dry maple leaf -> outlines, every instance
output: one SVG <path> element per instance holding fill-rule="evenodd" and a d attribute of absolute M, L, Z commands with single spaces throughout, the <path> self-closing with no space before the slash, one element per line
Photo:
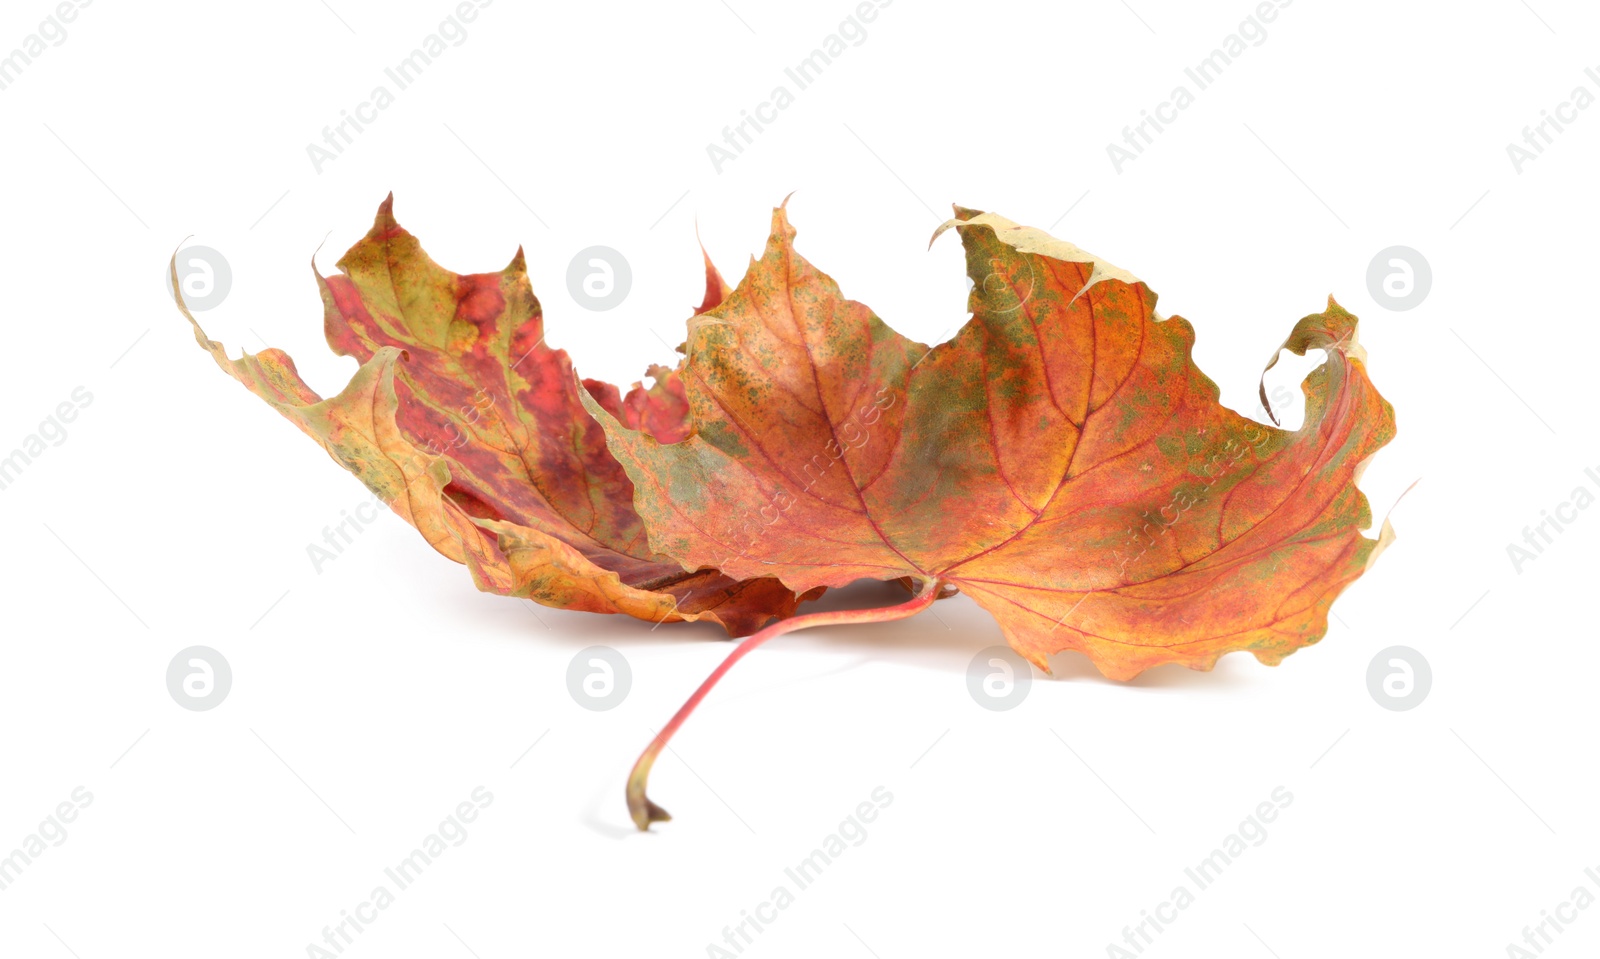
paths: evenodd
<path fill-rule="evenodd" d="M 650 549 L 633 505 L 631 484 L 607 449 L 600 426 L 583 410 L 582 402 L 597 402 L 625 423 L 668 441 L 685 435 L 687 408 L 675 373 L 655 367 L 655 387 L 637 386 L 625 397 L 607 383 L 579 385 L 566 353 L 545 346 L 541 309 L 528 280 L 522 251 L 499 273 L 459 275 L 437 266 L 392 216 L 392 196 L 381 205 L 372 230 L 340 259 L 341 274 L 318 278 L 324 303 L 326 339 L 334 350 L 363 364 L 343 392 L 325 401 L 301 380 L 290 357 L 277 349 L 231 361 L 179 302 L 203 346 L 223 369 L 305 431 L 411 524 L 443 555 L 468 565 L 480 589 L 568 609 L 626 614 L 654 622 L 705 619 L 741 636 L 793 612 L 801 598 L 766 574 L 739 581 L 710 568 L 691 571 Z M 707 309 L 717 305 L 728 288 L 707 260 Z"/>
<path fill-rule="evenodd" d="M 736 577 L 775 576 L 794 591 L 909 576 L 919 587 L 914 599 L 888 609 L 810 614 L 780 621 L 746 640 L 700 688 L 642 754 L 627 787 L 630 812 L 640 829 L 667 815 L 644 795 L 648 772 L 662 746 L 726 670 L 755 646 L 786 631 L 829 623 L 882 621 L 915 614 L 953 586 L 995 616 L 1012 647 L 1044 671 L 1054 652 L 1079 650 L 1109 678 L 1126 679 L 1164 662 L 1208 670 L 1223 653 L 1246 649 L 1268 665 L 1323 636 L 1332 599 L 1366 570 L 1393 534 L 1386 522 L 1378 539 L 1362 537 L 1372 518 L 1356 482 L 1367 459 L 1394 435 L 1393 411 L 1368 379 L 1353 316 L 1334 304 L 1297 322 L 1282 348 L 1326 350 L 1327 360 L 1305 381 L 1305 425 L 1293 432 L 1262 425 L 1220 406 L 1218 389 L 1192 362 L 1193 328 L 1181 317 L 1162 318 L 1145 283 L 1076 247 L 995 215 L 959 208 L 953 221 L 966 250 L 972 317 L 953 339 L 931 349 L 897 334 L 796 253 L 785 209 L 778 208 L 764 253 L 723 301 L 691 318 L 680 374 L 688 405 L 686 437 L 670 441 L 630 427 L 586 398 L 635 487 L 635 503 L 654 548 L 692 567 L 715 566 Z"/>
<path fill-rule="evenodd" d="M 577 379 L 564 352 L 548 349 L 521 253 L 499 274 L 458 275 L 439 268 L 394 220 L 386 200 L 370 233 L 340 261 L 341 275 L 321 278 L 329 344 L 362 364 L 344 391 L 324 401 L 301 380 L 288 356 L 275 349 L 234 361 L 183 311 L 217 364 L 315 439 L 445 555 L 469 566 L 480 588 L 557 606 L 664 621 L 710 619 L 739 635 L 778 619 L 740 644 L 651 742 L 628 779 L 628 807 L 639 829 L 669 816 L 644 795 L 649 770 L 664 744 L 733 663 L 770 638 L 802 627 L 906 618 L 959 589 L 993 613 L 1015 649 L 1047 672 L 1049 654 L 1077 649 L 1113 679 L 1170 661 L 1208 670 L 1223 653 L 1246 648 L 1269 665 L 1324 635 L 1329 605 L 1394 536 L 1386 522 L 1377 540 L 1360 536 L 1372 517 L 1355 484 L 1366 461 L 1394 435 L 1393 412 L 1368 380 L 1353 317 L 1335 305 L 1299 321 L 1282 348 L 1328 354 L 1306 383 L 1306 423 L 1293 433 L 1260 425 L 1219 406 L 1217 389 L 1191 362 L 1192 327 L 1154 313 L 1155 297 L 1141 281 L 1075 247 L 992 215 L 958 208 L 955 221 L 967 252 L 973 317 L 952 340 L 931 349 L 900 337 L 797 254 L 784 209 L 776 210 L 766 251 L 733 291 L 706 259 L 706 298 L 690 322 L 680 369 L 650 368 L 654 386 L 629 391 Z M 861 578 L 902 581 L 916 594 L 897 607 L 792 615 L 800 600 Z"/>

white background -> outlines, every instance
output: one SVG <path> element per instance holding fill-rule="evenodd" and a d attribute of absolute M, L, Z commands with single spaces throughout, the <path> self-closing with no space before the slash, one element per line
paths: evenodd
<path fill-rule="evenodd" d="M 499 0 L 321 174 L 305 152 L 454 9 L 448 2 L 97 3 L 0 94 L 4 354 L 0 454 L 20 444 L 79 385 L 94 401 L 0 496 L 5 621 L 0 658 L 0 854 L 22 841 L 80 784 L 94 801 L 0 896 L 0 953 L 9 956 L 302 956 L 478 785 L 495 796 L 476 824 L 344 952 L 344 956 L 701 956 L 879 785 L 895 799 L 852 847 L 745 949 L 745 956 L 1101 956 L 1279 785 L 1295 797 L 1275 824 L 1147 948 L 1145 956 L 1501 956 L 1600 865 L 1594 816 L 1594 582 L 1600 510 L 1590 509 L 1518 574 L 1505 550 L 1600 468 L 1592 416 L 1597 109 L 1589 108 L 1518 174 L 1505 151 L 1600 65 L 1600 10 L 1558 0 L 1407 3 L 1299 0 L 1120 175 L 1105 154 L 1255 7 L 1249 2 L 898 3 L 719 176 L 705 152 L 853 10 L 853 3 L 524 4 Z M 1295 320 L 1335 297 L 1360 317 L 1373 380 L 1398 411 L 1399 434 L 1361 481 L 1379 517 L 1420 477 L 1391 516 L 1400 539 L 1337 604 L 1327 639 L 1272 670 L 1237 654 L 1206 674 L 1168 666 L 1118 685 L 1069 654 L 1009 713 L 978 709 L 965 689 L 968 662 L 1001 639 L 995 623 L 962 597 L 903 623 L 786 636 L 739 665 L 657 764 L 652 793 L 677 819 L 640 836 L 626 819 L 621 785 L 636 752 L 729 648 L 714 630 L 560 612 L 488 595 L 388 514 L 318 574 L 305 549 L 367 494 L 301 434 L 217 370 L 160 289 L 166 258 L 186 239 L 222 250 L 234 270 L 230 296 L 201 320 L 231 350 L 284 347 L 324 395 L 355 369 L 325 348 L 311 256 L 327 271 L 393 189 L 399 218 L 443 265 L 467 273 L 501 268 L 523 244 L 550 335 L 587 375 L 628 383 L 669 352 L 701 290 L 695 228 L 732 281 L 763 242 L 771 207 L 789 193 L 801 251 L 905 334 L 933 343 L 965 319 L 959 242 L 926 243 L 953 200 L 1047 229 L 1137 273 L 1198 330 L 1197 359 L 1233 407 L 1254 414 L 1259 371 Z M 610 713 L 581 710 L 566 693 L 567 662 L 593 643 L 620 649 L 633 665 L 632 694 Z M 622 250 L 634 268 L 632 294 L 609 313 L 583 311 L 565 289 L 568 260 L 594 243 Z M 233 665 L 232 695 L 209 713 L 179 709 L 164 684 L 169 659 L 195 643 L 216 647 Z M 1408 713 L 1380 709 L 1366 689 L 1368 661 L 1395 643 L 1417 648 L 1433 664 L 1432 694 Z M 1432 263 L 1433 291 L 1416 310 L 1388 312 L 1367 291 L 1368 261 L 1394 243 L 1416 248 Z M 8 0 L 0 14 L 2 54 L 54 9 L 47 0 Z M 1590 956 L 1600 943 L 1600 908 L 1589 907 L 1545 955 Z M 896 599 L 872 586 L 845 598 L 866 606 Z"/>

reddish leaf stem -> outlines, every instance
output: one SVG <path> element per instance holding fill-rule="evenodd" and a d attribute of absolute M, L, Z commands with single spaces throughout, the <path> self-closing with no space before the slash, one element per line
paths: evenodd
<path fill-rule="evenodd" d="M 924 580 L 914 598 L 895 606 L 872 609 L 817 612 L 781 620 L 743 639 L 732 653 L 710 674 L 660 731 L 636 761 L 627 782 L 626 797 L 631 817 L 641 831 L 647 831 L 651 822 L 671 820 L 670 814 L 647 797 L 646 790 L 649 773 L 657 757 L 677 730 L 724 675 L 743 657 L 769 640 L 789 632 L 819 626 L 884 622 L 907 618 L 929 607 L 939 594 L 937 579 Z"/>

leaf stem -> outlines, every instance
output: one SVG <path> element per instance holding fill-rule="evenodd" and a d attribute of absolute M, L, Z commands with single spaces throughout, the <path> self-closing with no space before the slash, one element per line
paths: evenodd
<path fill-rule="evenodd" d="M 660 731 L 636 761 L 627 782 L 626 799 L 631 817 L 640 831 L 646 831 L 652 822 L 671 820 L 670 814 L 647 797 L 646 790 L 649 773 L 658 755 L 678 729 L 717 683 L 740 659 L 769 640 L 786 633 L 817 626 L 886 622 L 909 617 L 929 607 L 939 595 L 937 579 L 925 579 L 912 599 L 898 605 L 873 609 L 817 612 L 781 620 L 743 639 L 732 653 L 710 674 Z"/>

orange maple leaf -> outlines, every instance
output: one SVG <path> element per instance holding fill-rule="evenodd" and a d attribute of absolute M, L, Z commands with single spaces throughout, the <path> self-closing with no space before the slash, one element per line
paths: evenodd
<path fill-rule="evenodd" d="M 1377 540 L 1362 536 L 1372 517 L 1356 482 L 1367 459 L 1395 434 L 1393 411 L 1368 378 L 1353 316 L 1334 304 L 1297 322 L 1282 348 L 1326 350 L 1328 360 L 1305 381 L 1306 421 L 1294 432 L 1259 424 L 1220 405 L 1218 388 L 1193 364 L 1191 324 L 1155 313 L 1156 295 L 1132 275 L 1068 243 L 989 213 L 963 209 L 939 230 L 958 229 L 966 250 L 972 318 L 951 340 L 932 348 L 900 336 L 797 253 L 786 211 L 778 208 L 764 254 L 723 302 L 691 319 L 680 375 L 689 407 L 686 437 L 670 442 L 628 426 L 586 399 L 635 486 L 635 503 L 654 549 L 693 567 L 714 566 L 735 577 L 774 576 L 798 592 L 866 579 L 910 579 L 921 585 L 914 599 L 890 609 L 805 615 L 773 624 L 743 643 L 650 744 L 630 780 L 629 805 L 640 828 L 666 815 L 644 796 L 645 777 L 660 747 L 732 662 L 774 635 L 823 623 L 878 621 L 912 615 L 954 587 L 994 615 L 1012 647 L 1044 671 L 1052 654 L 1076 649 L 1110 678 L 1125 679 L 1164 662 L 1208 670 L 1224 652 L 1247 649 L 1267 665 L 1324 636 L 1331 601 L 1366 570 L 1393 534 L 1387 523 Z"/>

